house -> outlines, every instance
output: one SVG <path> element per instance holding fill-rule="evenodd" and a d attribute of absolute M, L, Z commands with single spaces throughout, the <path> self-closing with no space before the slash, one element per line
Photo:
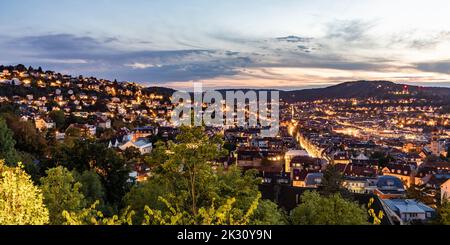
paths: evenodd
<path fill-rule="evenodd" d="M 423 147 L 419 154 L 420 158 L 423 160 L 427 158 L 428 156 L 432 155 L 432 152 L 427 148 L 429 147 Z"/>
<path fill-rule="evenodd" d="M 134 137 L 135 139 L 144 138 L 154 135 L 158 134 L 158 129 L 154 127 L 150 126 L 146 126 L 144 127 L 140 127 L 136 128 L 133 132 L 134 133 Z"/>
<path fill-rule="evenodd" d="M 98 127 L 104 129 L 110 129 L 111 127 L 111 120 L 107 118 L 99 118 L 98 123 Z"/>
<path fill-rule="evenodd" d="M 61 132 L 57 131 L 55 133 L 55 139 L 59 141 L 61 141 L 65 139 L 65 132 Z"/>
<path fill-rule="evenodd" d="M 297 187 L 304 187 L 306 186 L 305 182 L 306 176 L 307 176 L 309 172 L 307 170 L 293 169 L 292 173 L 291 174 L 292 186 Z"/>
<path fill-rule="evenodd" d="M 439 138 L 441 137 L 440 132 L 433 132 L 431 142 L 429 146 L 429 148 L 432 154 L 437 156 L 444 155 L 444 157 L 447 153 L 446 143 L 447 143 L 446 139 Z"/>
<path fill-rule="evenodd" d="M 323 177 L 323 173 L 310 173 L 306 176 L 305 181 L 305 187 L 308 188 L 317 188 L 321 185 Z"/>
<path fill-rule="evenodd" d="M 420 171 L 430 173 L 428 174 L 445 173 L 450 173 L 450 163 L 448 162 L 442 161 L 439 161 L 435 162 L 426 162 L 421 165 L 420 170 Z"/>
<path fill-rule="evenodd" d="M 295 156 L 291 161 L 291 162 L 290 166 L 291 170 L 296 169 L 315 170 L 321 170 L 326 166 L 325 161 L 320 158 L 315 158 L 308 156 Z"/>
<path fill-rule="evenodd" d="M 417 185 L 421 184 L 421 178 L 417 176 L 415 170 L 414 172 L 411 166 L 412 165 L 398 164 L 390 164 L 381 170 L 383 175 L 393 176 L 398 178 L 405 183 L 406 186 L 409 187 L 413 185 Z"/>
<path fill-rule="evenodd" d="M 124 151 L 129 148 L 132 147 L 133 147 L 139 150 L 139 152 L 143 155 L 151 153 L 153 147 L 152 143 L 144 139 L 141 139 L 137 141 L 130 140 L 118 147 L 120 150 Z"/>
<path fill-rule="evenodd" d="M 355 157 L 351 157 L 351 162 L 352 164 L 365 165 L 374 165 L 377 163 L 375 162 L 370 160 L 367 156 L 362 153 L 359 154 L 359 155 Z"/>
<path fill-rule="evenodd" d="M 43 130 L 55 128 L 56 124 L 52 121 L 48 119 L 37 118 L 36 120 L 35 118 L 35 125 L 36 129 L 40 130 L 41 131 L 45 131 Z"/>
<path fill-rule="evenodd" d="M 257 148 L 253 148 L 245 147 L 247 148 L 242 148 L 238 149 L 237 154 L 237 165 L 241 167 L 248 167 L 261 166 L 263 158 L 263 157 Z"/>
<path fill-rule="evenodd" d="M 352 193 L 365 194 L 373 193 L 376 188 L 377 179 L 375 178 L 359 177 L 353 177 L 347 176 L 349 177 L 344 177 L 342 184 L 342 186 Z"/>
<path fill-rule="evenodd" d="M 293 187 L 314 188 L 318 188 L 318 186 L 322 183 L 323 173 L 321 173 L 314 171 L 303 170 L 295 169 L 292 174 L 292 185 Z"/>
<path fill-rule="evenodd" d="M 377 179 L 376 188 L 374 191 L 374 193 L 383 199 L 392 199 L 401 198 L 405 195 L 406 191 L 404 187 L 403 183 L 398 177 L 386 175 L 384 176 L 379 176 Z"/>
<path fill-rule="evenodd" d="M 388 199 L 383 201 L 385 205 L 389 210 L 388 214 L 393 215 L 401 224 L 408 223 L 415 221 L 426 221 L 432 219 L 435 215 L 435 210 L 420 202 L 414 200 L 406 199 Z"/>
<path fill-rule="evenodd" d="M 345 176 L 352 177 L 376 177 L 377 175 L 377 166 L 364 165 L 360 165 L 351 163 L 349 164 L 337 164 L 336 166 L 339 171 Z"/>
<path fill-rule="evenodd" d="M 292 159 L 298 156 L 309 156 L 307 152 L 304 150 L 289 150 L 285 155 L 285 171 L 286 173 L 290 173 L 291 171 L 291 163 Z"/>
<path fill-rule="evenodd" d="M 350 162 L 350 160 L 347 153 L 343 151 L 338 151 L 333 154 L 332 159 L 333 164 L 349 164 Z"/>
<path fill-rule="evenodd" d="M 18 86 L 22 85 L 22 81 L 16 78 L 11 79 L 13 80 L 5 80 L 2 82 L 10 85 L 12 85 Z"/>

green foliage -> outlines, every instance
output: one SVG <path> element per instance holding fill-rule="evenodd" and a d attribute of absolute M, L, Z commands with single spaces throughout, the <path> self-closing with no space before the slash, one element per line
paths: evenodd
<path fill-rule="evenodd" d="M 250 224 L 253 225 L 283 225 L 287 224 L 287 218 L 285 212 L 279 209 L 277 204 L 269 200 L 264 200 L 259 202 L 259 204 L 251 220 Z"/>
<path fill-rule="evenodd" d="M 14 147 L 16 143 L 14 139 L 13 138 L 13 133 L 8 127 L 5 120 L 4 119 L 0 117 L 0 158 L 5 159 L 6 163 L 11 164 L 16 163 L 17 159 L 18 161 L 17 153 Z"/>
<path fill-rule="evenodd" d="M 140 183 L 132 188 L 130 192 L 125 195 L 124 202 L 125 204 L 135 211 L 136 215 L 134 217 L 134 223 L 141 223 L 144 218 L 144 209 L 146 206 L 151 209 L 158 210 L 164 210 L 168 207 L 164 203 L 160 201 L 160 197 L 169 195 L 169 194 L 174 192 L 172 185 L 163 178 L 152 178 L 142 183 Z"/>
<path fill-rule="evenodd" d="M 14 168 L 6 167 L 2 161 L 0 161 L 0 225 L 41 225 L 48 224 L 49 220 L 49 213 L 43 202 L 43 196 L 41 191 L 38 187 L 34 185 L 30 178 L 23 170 L 20 166 Z"/>
<path fill-rule="evenodd" d="M 443 225 L 450 225 L 450 202 L 445 201 L 441 206 L 438 211 L 438 224 Z"/>
<path fill-rule="evenodd" d="M 290 217 L 292 224 L 297 225 L 357 225 L 368 224 L 367 220 L 368 218 L 366 210 L 355 203 L 343 199 L 339 194 L 335 194 L 328 197 L 322 197 L 319 193 L 306 191 L 301 198 L 301 204 L 293 210 Z"/>
<path fill-rule="evenodd" d="M 73 175 L 75 177 L 76 181 L 80 183 L 81 185 L 80 191 L 84 196 L 88 204 L 92 204 L 96 202 L 97 201 L 103 201 L 105 197 L 105 191 L 101 181 L 100 177 L 95 171 L 91 170 L 87 170 L 80 174 L 74 170 Z"/>
<path fill-rule="evenodd" d="M 145 157 L 143 157 L 138 149 L 134 147 L 128 147 L 123 153 L 124 158 L 126 159 L 129 164 L 140 164 L 144 161 L 143 158 Z"/>
<path fill-rule="evenodd" d="M 128 182 L 130 169 L 126 164 L 125 159 L 113 149 L 109 149 L 106 144 L 97 143 L 92 140 L 87 139 L 85 140 L 75 140 L 72 145 L 60 145 L 53 149 L 53 164 L 57 166 L 63 166 L 71 170 L 76 170 L 81 173 L 87 170 L 94 170 L 99 175 L 106 192 L 106 201 L 113 204 L 121 201 L 123 197 L 129 190 L 129 184 Z"/>
<path fill-rule="evenodd" d="M 166 178 L 169 183 L 173 183 L 175 192 L 174 195 L 174 200 L 169 200 L 180 204 L 183 209 L 191 212 L 196 215 L 200 206 L 207 206 L 211 205 L 211 194 L 214 193 L 214 183 L 217 178 L 213 173 L 212 162 L 216 159 L 224 154 L 221 150 L 219 146 L 223 144 L 219 138 L 210 138 L 204 134 L 202 128 L 181 128 L 182 133 L 177 136 L 177 144 L 170 142 L 166 145 L 158 144 L 154 154 L 156 159 L 163 160 L 160 165 L 156 173 L 160 177 Z"/>
<path fill-rule="evenodd" d="M 97 131 L 97 133 L 98 139 L 104 141 L 108 141 L 115 137 L 116 133 L 116 131 L 115 130 L 111 128 L 107 129 L 98 128 Z"/>
<path fill-rule="evenodd" d="M 61 213 L 65 220 L 63 224 L 66 225 L 132 225 L 132 219 L 134 215 L 134 212 L 127 209 L 120 216 L 114 215 L 111 217 L 106 217 L 102 212 L 97 210 L 96 207 L 100 202 L 96 202 L 89 207 L 84 209 L 79 212 L 70 212 L 65 210 Z"/>
<path fill-rule="evenodd" d="M 26 152 L 31 154 L 37 157 L 44 157 L 47 153 L 48 147 L 47 142 L 43 134 L 38 131 L 33 123 L 29 121 L 21 121 L 17 115 L 9 114 L 4 114 L 3 116 L 8 126 L 11 130 L 13 132 L 13 136 L 16 142 L 15 147 L 18 150 Z"/>
<path fill-rule="evenodd" d="M 164 213 L 159 210 L 150 209 L 147 205 L 145 208 L 145 218 L 143 224 L 146 225 L 249 225 L 250 220 L 258 206 L 261 195 L 258 195 L 243 216 L 235 217 L 233 212 L 236 199 L 234 198 L 227 199 L 225 203 L 216 208 L 214 200 L 210 207 L 201 207 L 196 215 L 188 212 L 188 211 L 179 209 L 179 207 L 174 207 L 166 200 L 160 197 L 159 200 L 164 203 L 169 211 Z"/>
<path fill-rule="evenodd" d="M 151 157 L 147 158 L 147 163 L 153 168 L 153 175 L 149 180 L 134 187 L 125 197 L 125 204 L 137 213 L 134 219 L 135 223 L 154 224 L 209 224 L 228 223 L 232 224 L 243 223 L 267 224 L 272 221 L 282 224 L 283 213 L 277 209 L 275 204 L 267 201 L 258 202 L 261 195 L 257 187 L 262 181 L 256 177 L 257 172 L 251 170 L 244 173 L 236 166 L 225 169 L 214 164 L 214 160 L 226 153 L 221 150 L 222 143 L 219 139 L 206 137 L 201 128 L 183 128 L 181 133 L 177 138 L 177 143 L 170 142 L 166 143 L 157 143 Z M 254 200 L 258 200 L 256 206 Z"/>
<path fill-rule="evenodd" d="M 342 175 L 339 171 L 335 165 L 329 164 L 324 172 L 322 180 L 322 188 L 321 190 L 322 194 L 329 195 L 337 193 L 341 190 L 343 180 Z"/>
<path fill-rule="evenodd" d="M 230 198 L 236 198 L 235 206 L 238 208 L 234 210 L 234 216 L 237 217 L 244 215 L 244 211 L 249 209 L 250 206 L 255 199 L 260 193 L 257 186 L 261 183 L 261 179 L 256 177 L 258 171 L 248 171 L 244 173 L 236 166 L 232 166 L 225 170 L 219 168 L 217 175 L 217 181 L 213 184 L 215 191 L 213 196 L 211 197 L 223 203 Z"/>
<path fill-rule="evenodd" d="M 71 172 L 65 168 L 60 166 L 46 171 L 47 175 L 46 177 L 41 178 L 41 187 L 45 199 L 44 201 L 50 212 L 50 224 L 59 225 L 63 224 L 65 220 L 62 214 L 63 211 L 78 212 L 82 210 L 85 204 L 84 195 L 80 192 L 81 184 L 76 182 Z"/>
<path fill-rule="evenodd" d="M 385 214 L 384 213 L 381 209 L 378 213 L 378 215 L 375 211 L 372 207 L 372 206 L 375 201 L 375 199 L 373 198 L 371 198 L 367 206 L 368 206 L 368 212 L 369 216 L 373 219 L 373 224 L 376 225 L 380 225 L 382 220 L 383 219 Z"/>
<path fill-rule="evenodd" d="M 65 117 L 65 113 L 63 111 L 59 110 L 54 110 L 56 111 L 51 111 L 49 114 L 49 116 L 53 121 L 56 125 L 56 128 L 60 130 L 64 129 L 64 128 L 66 125 Z"/>
<path fill-rule="evenodd" d="M 69 138 L 80 138 L 82 135 L 82 133 L 80 129 L 78 128 L 73 127 L 69 127 L 65 132 L 65 136 Z"/>
<path fill-rule="evenodd" d="M 431 195 L 431 193 L 435 192 L 435 189 L 431 187 L 427 187 L 426 185 L 411 185 L 406 191 L 406 198 L 411 199 L 419 201 L 427 205 L 435 205 L 436 201 L 435 196 Z"/>

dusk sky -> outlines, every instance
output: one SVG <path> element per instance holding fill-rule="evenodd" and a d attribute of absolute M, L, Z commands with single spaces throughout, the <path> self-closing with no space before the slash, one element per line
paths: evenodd
<path fill-rule="evenodd" d="M 192 81 L 202 81 L 205 87 L 225 88 L 229 87 L 297 89 L 324 86 L 352 80 L 389 80 L 406 83 L 450 87 L 450 2 L 446 0 L 362 0 L 321 0 L 317 1 L 283 0 L 135 0 L 131 1 L 111 0 L 1 0 L 0 8 L 0 64 L 9 65 L 22 63 L 73 75 L 83 75 L 122 81 L 134 81 L 146 85 L 186 88 L 191 86 Z"/>

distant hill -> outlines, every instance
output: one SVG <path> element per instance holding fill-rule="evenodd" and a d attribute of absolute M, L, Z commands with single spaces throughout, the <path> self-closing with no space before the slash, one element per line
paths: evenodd
<path fill-rule="evenodd" d="M 325 88 L 290 91 L 282 91 L 280 97 L 289 102 L 298 101 L 302 101 L 322 99 L 355 98 L 380 98 L 384 99 L 403 98 L 401 97 L 408 98 L 412 97 L 419 98 L 424 98 L 445 101 L 450 100 L 450 88 L 426 87 L 405 85 L 403 84 L 399 84 L 387 81 L 357 81 L 355 82 L 347 82 Z"/>
<path fill-rule="evenodd" d="M 151 93 L 162 95 L 165 97 L 170 97 L 176 90 L 170 88 L 160 87 L 152 86 L 154 87 L 147 87 L 142 89 L 142 93 L 145 94 L 153 94 Z"/>
<path fill-rule="evenodd" d="M 398 99 L 403 98 L 422 98 L 431 100 L 435 102 L 450 104 L 450 88 L 414 86 L 395 83 L 388 81 L 356 81 L 352 82 L 347 82 L 325 88 L 309 89 L 287 91 L 272 89 L 259 89 L 251 90 L 256 92 L 263 91 L 279 91 L 281 99 L 288 102 L 307 101 L 322 99 L 358 98 Z M 170 96 L 176 90 L 160 87 L 150 87 L 143 90 L 151 93 L 156 91 L 160 94 Z M 231 89 L 223 89 L 217 90 L 225 97 L 227 91 L 242 91 L 245 93 L 251 89 Z"/>

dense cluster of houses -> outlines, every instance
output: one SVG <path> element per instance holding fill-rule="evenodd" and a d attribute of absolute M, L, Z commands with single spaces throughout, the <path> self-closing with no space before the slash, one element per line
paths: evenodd
<path fill-rule="evenodd" d="M 96 115 L 99 120 L 93 126 L 103 128 L 111 128 L 111 118 L 119 118 L 130 124 L 139 118 L 143 118 L 164 124 L 166 117 L 172 112 L 172 106 L 163 96 L 156 93 L 144 92 L 143 87 L 135 83 L 111 81 L 89 77 L 75 77 L 50 71 L 44 71 L 40 68 L 35 69 L 19 66 L 0 66 L 0 86 L 2 86 L 0 93 L 0 103 L 12 103 L 21 107 L 21 115 L 24 120 L 32 120 L 40 130 L 55 128 L 55 124 L 48 115 L 53 111 L 63 111 L 66 116 L 71 115 L 84 118 Z"/>
<path fill-rule="evenodd" d="M 258 170 L 265 184 L 286 185 L 300 189 L 317 189 L 321 187 L 325 169 L 332 164 L 343 176 L 342 186 L 349 192 L 358 195 L 371 195 L 378 198 L 392 223 L 406 223 L 429 220 L 435 216 L 437 202 L 442 202 L 450 200 L 450 163 L 442 159 L 430 160 L 434 153 L 427 148 L 432 148 L 436 141 L 441 142 L 448 142 L 444 135 L 437 136 L 418 153 L 400 150 L 395 148 L 379 145 L 369 140 L 365 141 L 349 136 L 336 134 L 327 130 L 322 124 L 315 127 L 292 130 L 292 126 L 281 127 L 280 133 L 277 137 L 271 138 L 262 137 L 258 128 L 236 128 L 225 130 L 225 139 L 229 142 L 236 145 L 236 150 L 232 153 L 233 160 L 237 165 L 245 169 L 254 169 Z M 418 200 L 407 199 L 407 189 L 414 187 L 427 187 L 423 194 L 429 196 L 429 201 L 425 204 Z"/>

